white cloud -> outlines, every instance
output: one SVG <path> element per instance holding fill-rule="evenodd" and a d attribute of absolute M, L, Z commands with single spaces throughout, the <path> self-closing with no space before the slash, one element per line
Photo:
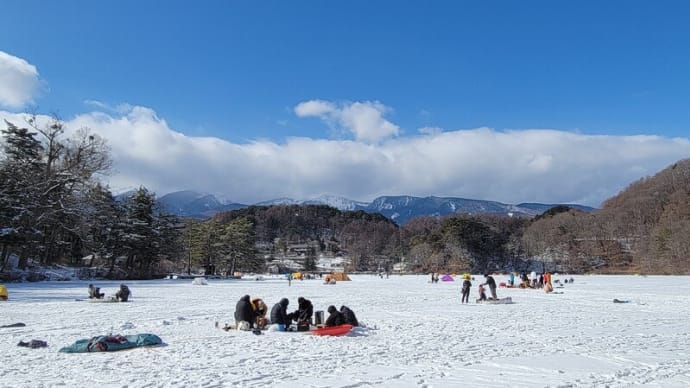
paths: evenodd
<path fill-rule="evenodd" d="M 368 101 L 341 104 L 338 106 L 331 102 L 320 100 L 311 100 L 298 104 L 294 109 L 295 114 L 300 117 L 318 117 L 331 126 L 345 130 L 351 133 L 356 141 L 375 143 L 399 134 L 400 130 L 398 126 L 385 119 L 383 116 L 392 110 L 377 101 L 372 102 Z"/>
<path fill-rule="evenodd" d="M 25 60 L 11 55 L 0 50 L 0 105 L 9 108 L 20 108 L 32 102 L 36 94 L 39 90 L 40 84 L 39 75 L 36 67 Z"/>
<path fill-rule="evenodd" d="M 311 100 L 304 102 L 300 103 L 294 108 L 295 114 L 299 117 L 320 117 L 331 114 L 337 110 L 336 106 L 329 102 L 321 100 Z"/>
<path fill-rule="evenodd" d="M 380 195 L 450 196 L 501 201 L 505 203 L 535 202 L 554 203 L 572 202 L 596 206 L 641 177 L 652 175 L 671 164 L 690 155 L 690 140 L 686 138 L 666 138 L 658 136 L 616 136 L 586 135 L 556 130 L 526 130 L 498 131 L 487 128 L 431 131 L 422 136 L 399 138 L 373 144 L 344 140 L 292 138 L 283 143 L 259 141 L 248 144 L 237 144 L 213 137 L 191 137 L 174 130 L 151 109 L 134 106 L 122 115 L 97 112 L 83 114 L 66 121 L 68 129 L 74 130 L 86 126 L 108 139 L 115 162 L 115 172 L 109 179 L 111 189 L 144 185 L 159 194 L 186 189 L 221 194 L 238 202 L 251 203 L 281 197 L 304 199 L 333 194 L 356 200 L 369 201 Z M 21 115 L 0 111 L 0 116 L 21 125 Z"/>
<path fill-rule="evenodd" d="M 443 132 L 442 128 L 436 127 L 427 127 L 429 126 L 425 127 L 418 128 L 418 132 L 421 134 L 432 135 L 437 135 Z"/>

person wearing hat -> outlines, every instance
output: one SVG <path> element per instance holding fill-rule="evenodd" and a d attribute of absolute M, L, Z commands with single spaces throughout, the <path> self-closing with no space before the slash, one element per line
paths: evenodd
<path fill-rule="evenodd" d="M 468 274 L 464 275 L 464 280 L 463 282 L 461 292 L 462 290 L 462 296 L 461 303 L 469 303 L 469 301 L 470 289 L 472 285 L 470 280 L 470 276 Z"/>

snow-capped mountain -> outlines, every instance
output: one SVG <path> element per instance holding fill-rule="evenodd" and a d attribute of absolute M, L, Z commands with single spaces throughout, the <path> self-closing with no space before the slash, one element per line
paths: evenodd
<path fill-rule="evenodd" d="M 194 191 L 186 190 L 167 194 L 157 198 L 158 203 L 162 206 L 164 210 L 182 217 L 203 218 L 208 218 L 219 212 L 232 210 L 245 207 L 247 205 L 232 203 L 224 203 L 218 200 L 214 195 L 206 193 L 199 193 Z"/>
<path fill-rule="evenodd" d="M 301 202 L 304 204 L 322 204 L 330 206 L 338 209 L 344 211 L 349 211 L 362 209 L 368 206 L 369 204 L 365 202 L 360 202 L 351 200 L 341 197 L 330 195 L 323 195 L 316 198 L 308 200 Z"/>
<path fill-rule="evenodd" d="M 305 200 L 297 200 L 289 198 L 282 198 L 254 203 L 260 206 L 306 204 L 316 204 L 327 205 L 343 211 L 352 211 L 361 210 L 373 213 L 380 213 L 399 224 L 403 224 L 414 217 L 427 216 L 443 216 L 456 213 L 473 214 L 496 214 L 516 216 L 535 216 L 558 204 L 526 203 L 515 205 L 491 201 L 449 197 L 380 196 L 371 202 L 352 201 L 346 198 L 330 195 L 323 195 L 319 197 Z M 233 203 L 221 203 L 214 195 L 198 193 L 193 191 L 180 191 L 162 196 L 158 200 L 164 207 L 168 211 L 183 217 L 207 218 L 218 212 L 237 209 L 249 206 L 245 204 Z M 579 205 L 567 205 L 585 211 L 593 211 L 595 208 Z"/>

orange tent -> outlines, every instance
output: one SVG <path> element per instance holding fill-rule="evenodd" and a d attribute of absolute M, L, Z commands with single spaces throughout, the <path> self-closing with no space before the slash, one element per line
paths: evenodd
<path fill-rule="evenodd" d="M 345 272 L 334 272 L 329 275 L 330 279 L 333 279 L 337 281 L 349 281 L 351 280 Z"/>

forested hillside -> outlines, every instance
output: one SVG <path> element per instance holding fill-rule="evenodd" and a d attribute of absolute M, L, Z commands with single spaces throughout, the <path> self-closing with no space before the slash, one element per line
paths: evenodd
<path fill-rule="evenodd" d="M 553 261 L 580 271 L 599 271 L 673 274 L 690 272 L 690 158 L 675 163 L 652 177 L 645 178 L 633 183 L 622 192 L 606 201 L 600 211 L 589 214 L 571 210 L 536 219 L 526 232 L 524 240 L 531 253 L 546 256 Z"/>
<path fill-rule="evenodd" d="M 443 217 L 417 217 L 400 226 L 384 216 L 360 211 L 343 211 L 324 205 L 291 205 L 255 206 L 219 213 L 209 220 L 179 219 L 160 210 L 156 203 L 156 194 L 142 187 L 119 202 L 101 182 L 101 177 L 109 171 L 111 163 L 107 143 L 85 129 L 66 139 L 59 119 L 41 126 L 29 119 L 27 129 L 6 122 L 0 165 L 0 279 L 12 280 L 18 277 L 13 270 L 32 266 L 67 265 L 88 269 L 87 274 L 117 278 L 153 278 L 169 272 L 195 272 L 203 270 L 208 274 L 230 274 L 241 272 L 315 270 L 318 257 L 342 257 L 347 261 L 347 271 L 364 271 L 453 272 L 536 271 L 632 273 L 690 273 L 690 160 L 681 160 L 652 177 L 643 178 L 608 200 L 600 211 L 585 212 L 565 206 L 556 206 L 533 218 L 484 214 L 455 214 Z M 286 258 L 297 258 L 296 267 L 286 263 Z"/>

